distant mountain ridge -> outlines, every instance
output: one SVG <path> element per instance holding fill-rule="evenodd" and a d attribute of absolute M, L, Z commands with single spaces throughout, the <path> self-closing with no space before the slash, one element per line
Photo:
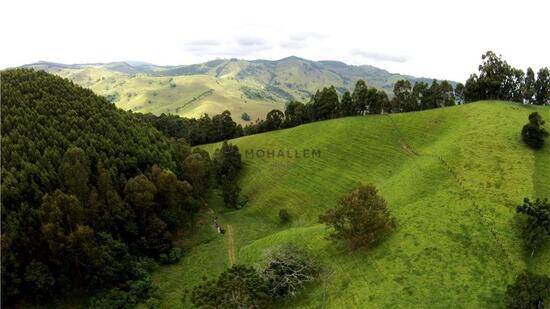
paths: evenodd
<path fill-rule="evenodd" d="M 293 56 L 277 60 L 263 60 L 217 59 L 198 64 L 184 65 L 162 66 L 136 61 L 126 61 L 103 63 L 73 64 L 65 64 L 41 61 L 23 66 L 47 71 L 70 79 L 77 83 L 111 99 L 118 106 L 123 109 L 157 114 L 169 113 L 192 117 L 198 117 L 204 113 L 212 115 L 227 109 L 231 111 L 236 120 L 244 111 L 254 119 L 264 117 L 266 113 L 275 108 L 284 109 L 285 103 L 292 100 L 307 101 L 316 90 L 333 84 L 340 94 L 352 89 L 357 80 L 362 79 L 370 86 L 382 89 L 391 94 L 395 82 L 401 79 L 406 79 L 412 83 L 420 81 L 429 83 L 432 79 L 394 73 L 369 65 L 349 65 L 339 61 L 313 61 Z M 201 95 L 208 92 L 207 96 Z"/>

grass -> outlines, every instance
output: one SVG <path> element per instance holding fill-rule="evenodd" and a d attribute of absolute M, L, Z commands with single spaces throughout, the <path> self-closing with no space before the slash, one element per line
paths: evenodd
<path fill-rule="evenodd" d="M 161 286 L 161 308 L 187 308 L 192 304 L 182 301 L 183 290 L 200 282 L 202 277 L 215 277 L 229 265 L 227 236 L 217 235 L 211 225 L 215 215 L 226 225 L 231 224 L 234 228 L 237 263 L 255 264 L 261 261 L 265 250 L 277 244 L 292 242 L 311 249 L 328 268 L 323 277 L 297 298 L 277 305 L 282 307 L 325 308 L 415 308 L 432 307 L 497 308 L 503 306 L 503 292 L 519 271 L 528 268 L 533 271 L 550 275 L 550 246 L 543 247 L 532 259 L 523 249 L 514 207 L 525 197 L 550 197 L 550 146 L 535 153 L 521 142 L 520 131 L 529 113 L 536 110 L 550 121 L 550 109 L 546 107 L 529 107 L 503 102 L 480 102 L 467 105 L 414 113 L 344 118 L 305 125 L 295 128 L 240 138 L 233 141 L 243 152 L 244 167 L 239 184 L 250 200 L 244 209 L 233 211 L 224 209 L 217 194 L 213 194 L 208 202 L 212 212 L 204 211 L 192 241 L 195 245 L 178 264 L 160 268 L 154 275 L 154 280 Z M 381 244 L 369 251 L 349 252 L 344 244 L 333 243 L 326 239 L 327 232 L 324 226 L 317 223 L 317 216 L 332 206 L 358 182 L 376 184 L 398 222 L 397 230 Z M 321 158 L 251 158 L 244 155 L 250 149 L 300 150 L 317 149 L 321 151 Z M 283 226 L 278 223 L 278 210 L 286 208 L 292 217 L 291 225 Z M 202 146 L 211 152 L 220 145 L 214 144 Z"/>
<path fill-rule="evenodd" d="M 244 124 L 249 123 L 241 119 L 242 112 L 248 113 L 253 121 L 257 119 L 263 119 L 268 112 L 274 109 L 284 109 L 285 100 L 279 99 L 257 98 L 253 99 L 246 97 L 242 89 L 256 89 L 263 92 L 261 86 L 251 81 L 236 80 L 231 76 L 193 75 L 169 77 L 152 76 L 143 74 L 134 76 L 109 70 L 101 67 L 87 67 L 78 69 L 63 69 L 51 72 L 72 80 L 82 86 L 89 88 L 99 95 L 107 96 L 117 94 L 117 99 L 114 103 L 121 109 L 145 113 L 150 112 L 157 115 L 164 113 L 197 118 L 206 113 L 212 116 L 228 110 L 232 113 L 232 117 L 236 122 Z"/>

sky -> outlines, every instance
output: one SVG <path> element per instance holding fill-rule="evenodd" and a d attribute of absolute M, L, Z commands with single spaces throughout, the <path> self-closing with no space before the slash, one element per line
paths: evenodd
<path fill-rule="evenodd" d="M 512 65 L 519 68 L 550 66 L 550 1 L 461 0 L 457 1 L 401 1 L 395 0 L 371 1 L 343 0 L 321 1 L 279 0 L 275 1 L 211 0 L 173 1 L 160 0 L 146 1 L 96 0 L 92 1 L 60 0 L 15 0 L 0 3 L 0 68 L 13 67 L 42 60 L 63 63 L 87 63 L 121 61 L 142 61 L 160 65 L 174 65 L 198 63 L 218 58 L 263 59 L 277 60 L 292 55 L 312 60 L 336 60 L 355 65 L 370 64 L 392 72 L 432 78 L 465 81 L 471 73 L 476 72 L 483 52 L 492 50 L 501 55 Z"/>

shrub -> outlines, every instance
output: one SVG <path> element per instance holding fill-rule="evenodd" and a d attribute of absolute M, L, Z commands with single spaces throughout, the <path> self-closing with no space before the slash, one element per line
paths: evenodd
<path fill-rule="evenodd" d="M 329 237 L 337 240 L 342 239 L 348 241 L 351 249 L 368 248 L 377 243 L 380 239 L 394 228 L 395 224 L 395 220 L 390 214 L 385 201 L 378 193 L 377 189 L 372 185 L 364 185 L 360 184 L 347 195 L 341 199 L 336 208 L 328 210 L 326 213 L 320 216 L 320 222 L 334 228 Z"/>
<path fill-rule="evenodd" d="M 529 272 L 525 272 L 517 276 L 515 282 L 507 288 L 505 296 L 507 308 L 514 309 L 534 308 L 535 309 L 548 307 L 544 307 L 550 304 L 550 278 L 547 276 L 534 274 Z"/>
<path fill-rule="evenodd" d="M 537 112 L 534 112 L 529 115 L 529 123 L 525 125 L 522 130 L 522 138 L 525 143 L 532 148 L 539 149 L 543 147 L 545 140 L 549 135 L 547 131 L 542 126 L 546 123 L 542 118 Z"/>
<path fill-rule="evenodd" d="M 90 307 L 98 309 L 108 309 L 115 308 L 120 309 L 133 308 L 140 303 L 145 303 L 148 307 L 153 308 L 158 301 L 158 288 L 154 285 L 149 277 L 145 277 L 138 280 L 129 281 L 126 287 L 122 288 L 114 288 L 102 293 L 90 299 Z"/>
<path fill-rule="evenodd" d="M 190 300 L 196 307 L 203 308 L 264 308 L 269 305 L 271 301 L 265 280 L 261 276 L 254 268 L 241 265 L 235 265 L 222 273 L 217 279 L 211 280 L 206 280 L 205 282 L 194 287 L 190 294 Z"/>
<path fill-rule="evenodd" d="M 241 115 L 241 119 L 245 121 L 250 121 L 251 119 L 251 117 L 245 112 Z"/>
<path fill-rule="evenodd" d="M 310 253 L 304 249 L 299 248 L 290 244 L 287 244 L 271 250 L 266 253 L 266 264 L 262 271 L 263 274 L 266 279 L 268 289 L 270 294 L 273 299 L 279 299 L 288 296 L 294 297 L 303 288 L 305 284 L 316 279 L 320 272 L 320 268 Z"/>
<path fill-rule="evenodd" d="M 167 253 L 160 254 L 159 258 L 161 263 L 164 264 L 174 264 L 178 262 L 184 254 L 184 253 L 183 249 L 175 247 L 174 247 Z"/>
<path fill-rule="evenodd" d="M 544 243 L 544 242 L 550 235 L 550 203 L 547 198 L 543 200 L 539 199 L 532 201 L 525 197 L 523 204 L 517 207 L 517 212 L 525 215 L 525 220 L 523 228 L 523 233 L 527 243 L 527 248 L 532 250 L 532 254 L 534 254 L 534 250 Z"/>
<path fill-rule="evenodd" d="M 279 220 L 281 224 L 285 224 L 289 223 L 291 218 L 289 212 L 285 209 L 280 209 L 279 212 Z"/>

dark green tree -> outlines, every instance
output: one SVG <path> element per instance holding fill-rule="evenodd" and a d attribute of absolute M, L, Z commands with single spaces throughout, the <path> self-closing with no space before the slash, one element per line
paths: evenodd
<path fill-rule="evenodd" d="M 277 130 L 281 128 L 283 123 L 284 117 L 285 119 L 284 113 L 277 109 L 274 109 L 268 113 L 264 122 L 263 123 L 263 129 L 264 131 L 268 131 Z"/>
<path fill-rule="evenodd" d="M 454 90 L 454 94 L 455 100 L 457 103 L 457 104 L 461 104 L 464 103 L 465 99 L 464 95 L 465 87 L 462 83 L 457 83 Z"/>
<path fill-rule="evenodd" d="M 365 81 L 361 79 L 360 79 L 356 82 L 352 95 L 352 104 L 354 107 L 355 113 L 359 115 L 363 115 L 367 113 L 368 104 L 367 101 L 367 96 L 368 88 Z"/>
<path fill-rule="evenodd" d="M 190 298 L 191 302 L 198 308 L 265 308 L 272 303 L 266 283 L 262 277 L 254 268 L 241 265 L 235 265 L 225 271 L 216 279 L 206 281 L 194 287 L 191 293 Z"/>
<path fill-rule="evenodd" d="M 341 108 L 340 112 L 343 117 L 349 116 L 356 115 L 356 109 L 355 109 L 353 104 L 352 97 L 349 91 L 346 91 L 343 96 L 341 102 Z"/>
<path fill-rule="evenodd" d="M 534 103 L 535 101 L 535 84 L 536 80 L 534 71 L 529 67 L 526 71 L 524 82 L 523 93 L 523 99 L 525 103 L 530 104 Z"/>
<path fill-rule="evenodd" d="M 546 67 L 539 69 L 537 76 L 537 79 L 535 83 L 535 104 L 540 105 L 546 105 L 550 104 L 550 69 Z"/>
<path fill-rule="evenodd" d="M 398 112 L 415 110 L 414 106 L 412 102 L 414 102 L 411 95 L 412 93 L 411 83 L 407 80 L 398 80 L 394 85 L 393 94 L 394 92 L 393 105 L 393 109 Z"/>
<path fill-rule="evenodd" d="M 540 275 L 529 272 L 523 272 L 517 276 L 515 281 L 513 284 L 509 285 L 506 291 L 506 307 L 510 309 L 536 309 L 547 308 L 547 305 L 550 304 L 550 278 L 545 275 Z"/>
<path fill-rule="evenodd" d="M 541 246 L 550 235 L 550 202 L 546 199 L 543 200 L 539 199 L 532 201 L 525 197 L 523 204 L 517 207 L 517 212 L 525 216 L 525 220 L 523 228 L 524 237 L 526 241 L 527 248 L 531 250 L 531 254 L 534 254 L 535 249 Z"/>
<path fill-rule="evenodd" d="M 88 189 L 88 184 L 90 173 L 90 163 L 85 153 L 81 148 L 75 147 L 71 147 L 64 154 L 59 167 L 59 174 L 63 183 L 69 192 L 77 196 L 82 201 L 86 201 L 89 188 Z"/>
<path fill-rule="evenodd" d="M 343 197 L 335 208 L 329 210 L 324 214 L 320 216 L 320 222 L 328 225 L 331 229 L 330 238 L 337 240 L 343 240 L 347 241 L 351 250 L 355 250 L 361 248 L 367 249 L 374 245 L 393 229 L 395 225 L 395 220 L 390 214 L 386 202 L 378 193 L 377 189 L 371 185 L 364 185 L 360 184 L 347 195 Z"/>
<path fill-rule="evenodd" d="M 529 146 L 535 149 L 541 149 L 544 145 L 545 140 L 549 134 L 543 126 L 545 122 L 542 118 L 537 112 L 534 112 L 529 115 L 529 122 L 523 128 L 521 133 L 523 141 Z"/>

